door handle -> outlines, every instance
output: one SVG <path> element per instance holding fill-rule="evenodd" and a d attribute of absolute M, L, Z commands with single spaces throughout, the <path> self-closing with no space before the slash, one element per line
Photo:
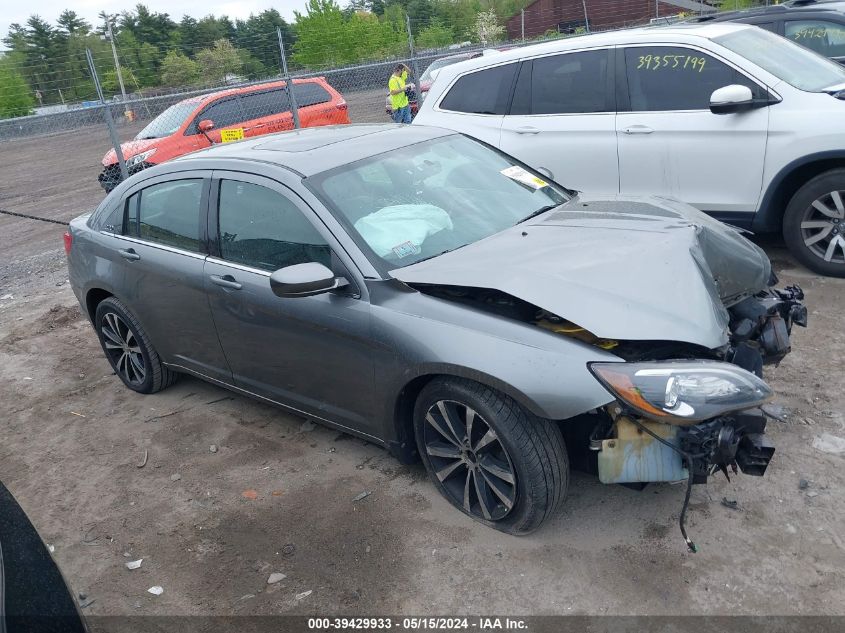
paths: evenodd
<path fill-rule="evenodd" d="M 624 133 L 629 135 L 642 134 L 649 134 L 653 133 L 653 129 L 647 126 L 643 125 L 634 125 L 623 129 Z"/>
<path fill-rule="evenodd" d="M 231 289 L 235 290 L 239 290 L 242 288 L 242 284 L 238 282 L 230 275 L 221 276 L 215 275 L 211 275 L 210 278 L 213 283 L 222 287 Z"/>
<path fill-rule="evenodd" d="M 125 259 L 131 261 L 135 261 L 140 259 L 140 255 L 135 252 L 133 248 L 122 250 L 118 250 L 119 255 Z"/>
<path fill-rule="evenodd" d="M 523 126 L 517 127 L 514 131 L 518 134 L 538 134 L 541 130 L 532 126 Z"/>

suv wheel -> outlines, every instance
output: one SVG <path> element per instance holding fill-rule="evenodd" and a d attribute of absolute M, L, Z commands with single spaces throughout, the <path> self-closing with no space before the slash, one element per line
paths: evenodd
<path fill-rule="evenodd" d="M 415 432 L 418 448 L 432 481 L 448 501 L 471 517 L 499 530 L 514 534 L 525 534 L 534 530 L 558 507 L 566 492 L 569 468 L 566 450 L 560 430 L 553 422 L 534 416 L 510 398 L 478 383 L 461 379 L 442 378 L 434 380 L 425 387 L 417 399 L 414 415 Z"/>
<path fill-rule="evenodd" d="M 135 317 L 123 303 L 114 297 L 105 298 L 98 306 L 95 315 L 95 328 L 105 355 L 115 372 L 127 387 L 140 393 L 148 394 L 157 392 L 171 385 L 179 375 L 164 366 L 147 335 Z"/>
<path fill-rule="evenodd" d="M 789 203 L 784 216 L 783 225 L 784 240 L 792 253 L 803 264 L 815 272 L 830 276 L 845 277 L 845 203 L 845 169 L 835 169 L 815 177 L 798 190 Z"/>

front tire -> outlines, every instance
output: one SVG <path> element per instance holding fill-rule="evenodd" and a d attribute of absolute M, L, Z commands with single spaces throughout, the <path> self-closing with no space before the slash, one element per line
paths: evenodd
<path fill-rule="evenodd" d="M 119 300 L 114 297 L 110 297 L 103 300 L 97 307 L 94 323 L 97 334 L 106 357 L 115 372 L 127 387 L 137 392 L 145 394 L 155 393 L 171 385 L 176 379 L 178 374 L 165 367 L 146 333 L 130 310 Z"/>
<path fill-rule="evenodd" d="M 450 503 L 476 520 L 501 531 L 513 534 L 527 534 L 538 528 L 559 506 L 565 495 L 568 483 L 569 465 L 562 434 L 554 423 L 531 414 L 511 398 L 481 384 L 459 378 L 437 378 L 427 385 L 417 399 L 414 414 L 415 435 L 420 455 L 433 483 Z"/>
<path fill-rule="evenodd" d="M 834 169 L 816 176 L 797 191 L 787 206 L 783 221 L 783 234 L 785 242 L 796 259 L 813 271 L 828 276 L 845 277 L 845 193 L 845 169 Z"/>

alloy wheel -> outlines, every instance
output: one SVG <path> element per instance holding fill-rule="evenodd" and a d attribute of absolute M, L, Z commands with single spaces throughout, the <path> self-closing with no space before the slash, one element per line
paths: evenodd
<path fill-rule="evenodd" d="M 105 350 L 117 372 L 128 382 L 136 385 L 144 382 L 146 375 L 146 367 L 143 355 L 135 335 L 120 315 L 113 312 L 106 312 L 103 316 L 101 323 L 101 329 Z"/>
<path fill-rule="evenodd" d="M 510 513 L 516 502 L 516 473 L 507 451 L 494 430 L 481 415 L 466 405 L 455 401 L 440 400 L 430 407 L 426 415 L 423 433 L 424 447 L 435 475 L 452 501 L 470 514 L 489 521 L 501 520 Z"/>
<path fill-rule="evenodd" d="M 805 212 L 800 225 L 802 238 L 805 245 L 813 254 L 827 262 L 840 264 L 845 263 L 845 214 L 845 191 L 833 191 L 818 198 L 809 206 Z"/>

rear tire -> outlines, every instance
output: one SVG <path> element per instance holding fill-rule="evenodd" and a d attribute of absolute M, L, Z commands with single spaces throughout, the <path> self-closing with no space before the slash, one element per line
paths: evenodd
<path fill-rule="evenodd" d="M 834 169 L 819 175 L 809 181 L 796 192 L 787 206 L 783 220 L 783 237 L 792 254 L 803 264 L 814 272 L 824 275 L 838 277 L 845 277 L 845 197 L 845 169 Z"/>
<path fill-rule="evenodd" d="M 114 297 L 108 297 L 98 304 L 94 321 L 97 334 L 106 357 L 117 375 L 127 387 L 137 392 L 145 394 L 155 393 L 173 384 L 179 375 L 164 365 L 145 331 L 130 310 L 119 300 Z"/>
<path fill-rule="evenodd" d="M 414 413 L 415 436 L 420 454 L 433 483 L 450 503 L 473 518 L 500 531 L 519 535 L 529 533 L 536 529 L 558 508 L 566 493 L 569 474 L 568 458 L 562 434 L 554 422 L 534 416 L 511 398 L 479 383 L 459 378 L 437 378 L 424 387 L 417 400 Z"/>

